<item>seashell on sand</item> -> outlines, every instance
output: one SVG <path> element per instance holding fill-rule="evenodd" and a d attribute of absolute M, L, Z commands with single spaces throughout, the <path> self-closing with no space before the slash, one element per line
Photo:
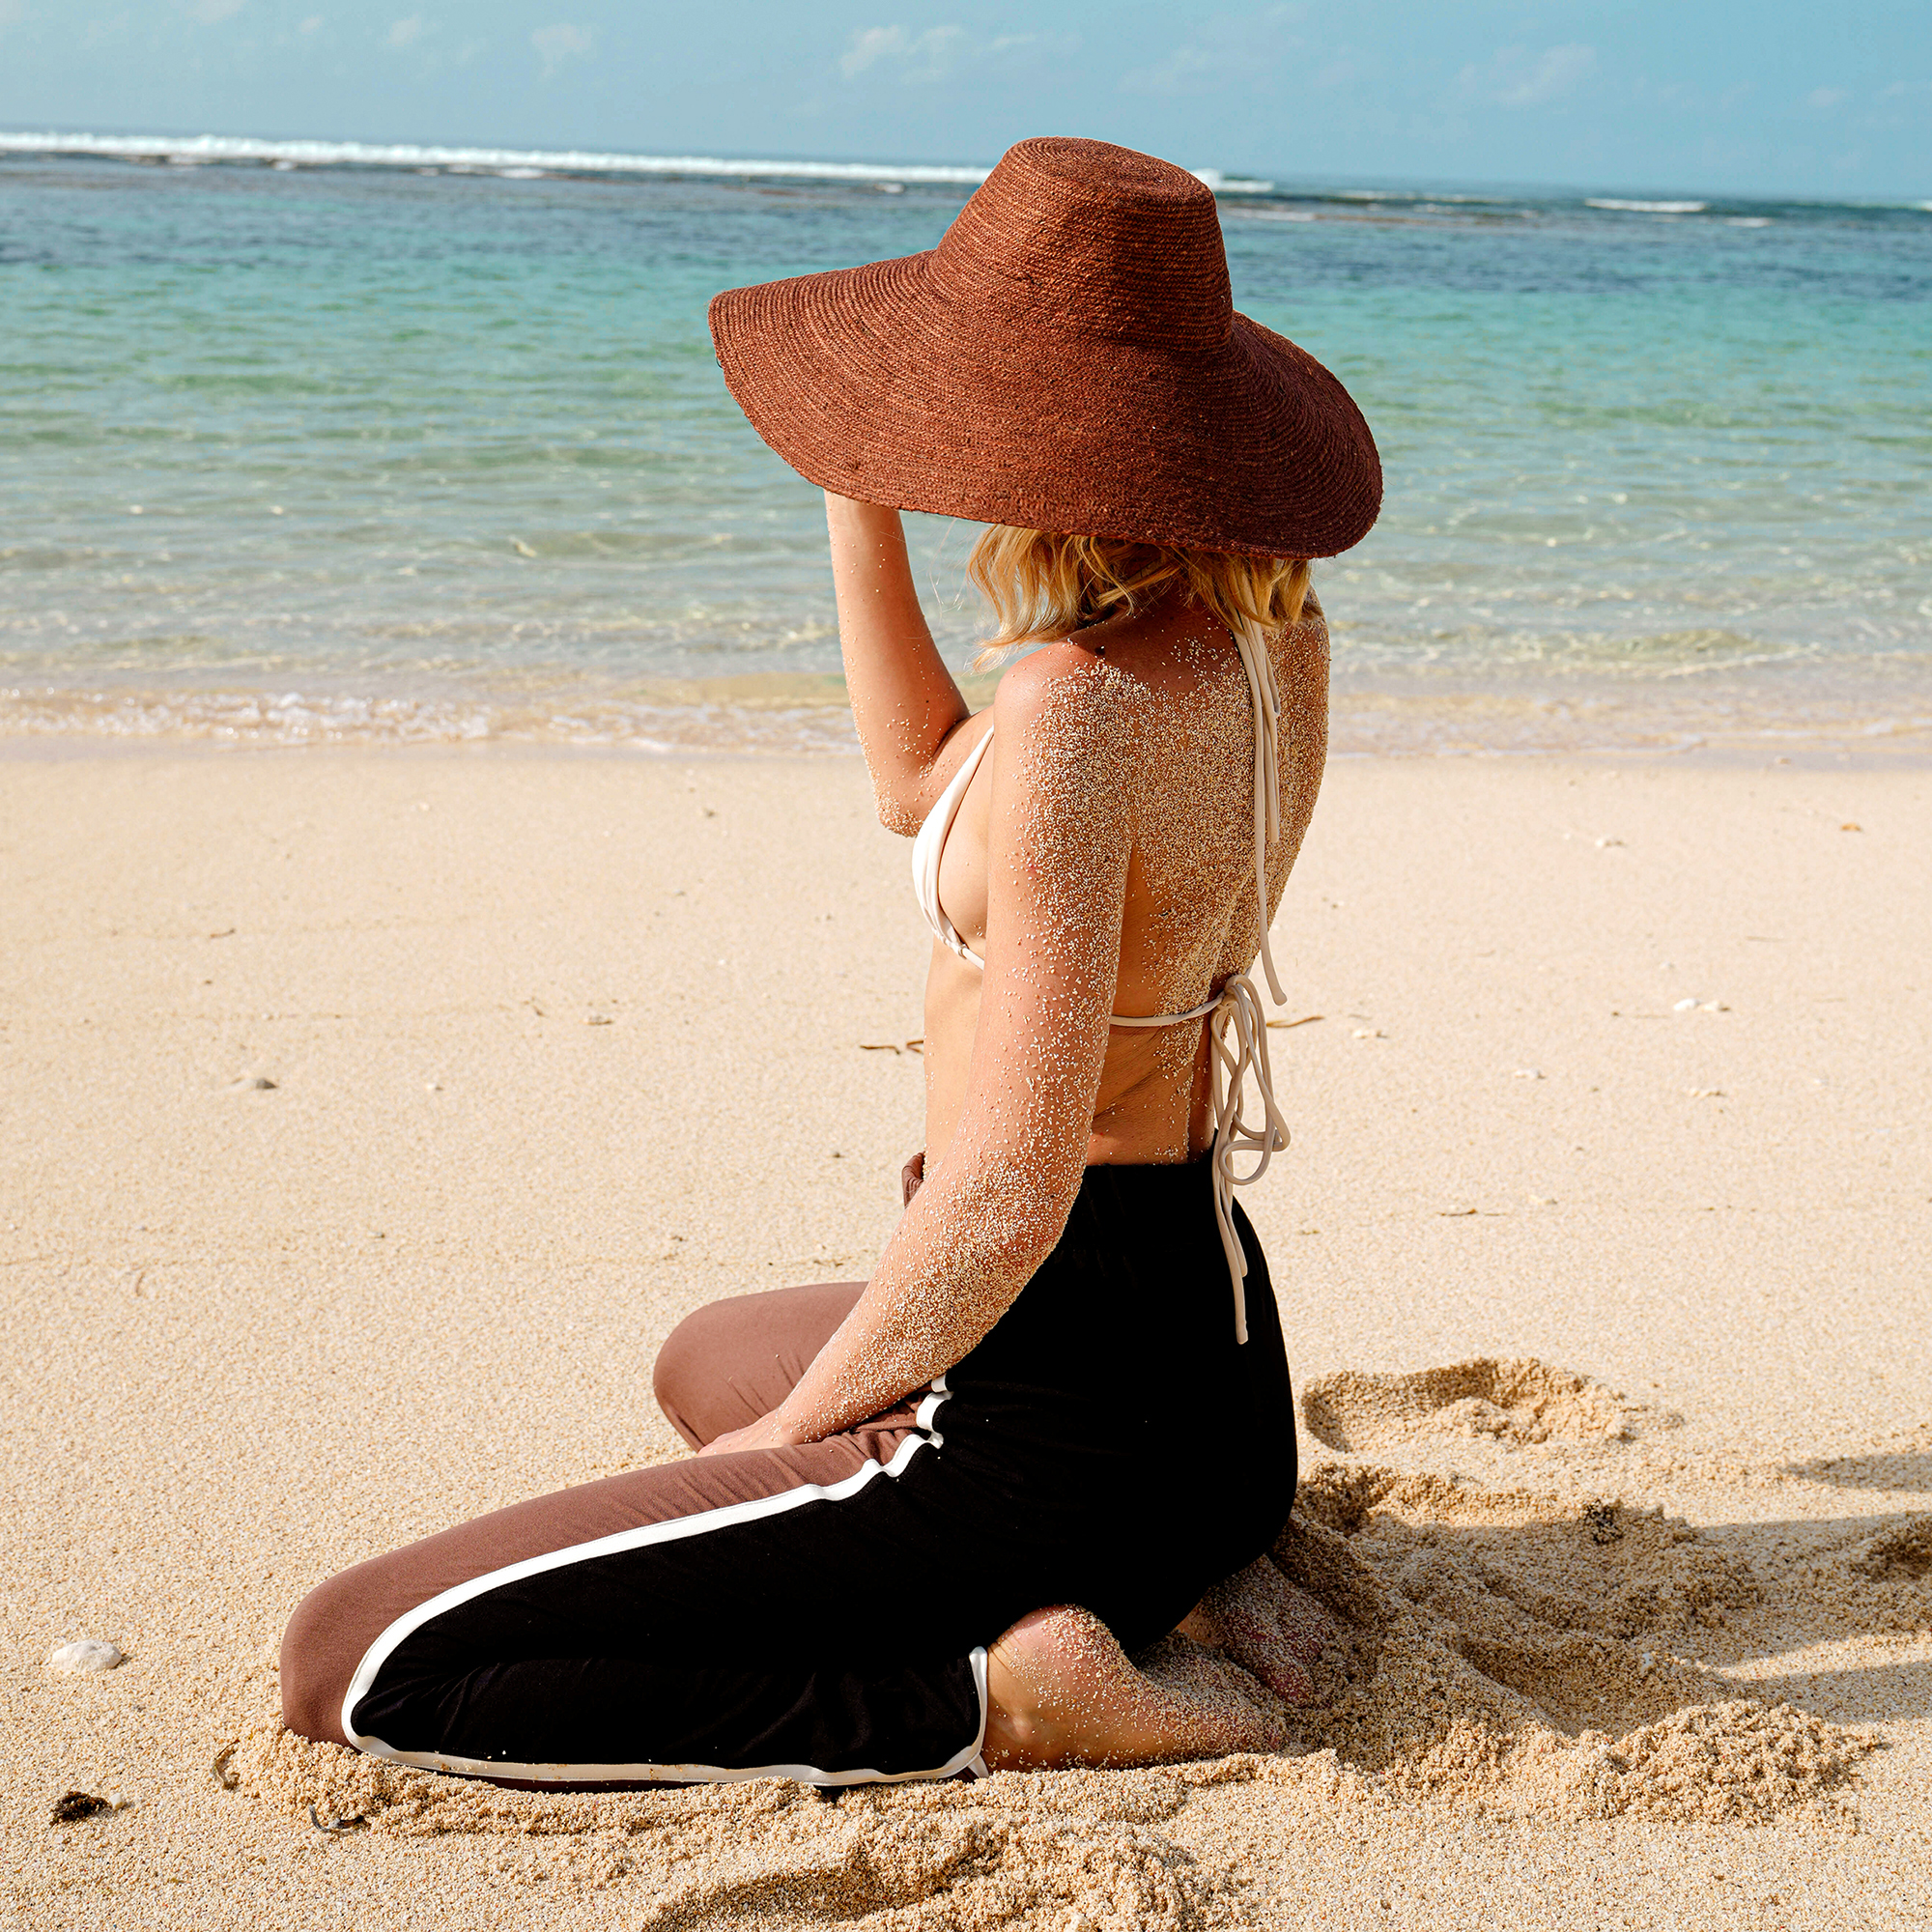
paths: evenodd
<path fill-rule="evenodd" d="M 100 1674 L 119 1666 L 125 1660 L 125 1655 L 119 1647 L 105 1640 L 81 1637 L 56 1647 L 46 1659 L 46 1668 L 65 1674 Z"/>

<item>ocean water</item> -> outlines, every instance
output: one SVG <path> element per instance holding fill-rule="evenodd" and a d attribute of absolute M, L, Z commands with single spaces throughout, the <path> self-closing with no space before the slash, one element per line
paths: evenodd
<path fill-rule="evenodd" d="M 702 319 L 718 288 L 930 247 L 970 191 L 977 171 L 300 146 L 128 143 L 141 153 L 55 153 L 14 136 L 0 153 L 0 732 L 185 733 L 253 740 L 525 737 L 639 746 L 849 747 L 818 496 L 763 448 L 723 389 Z M 1378 436 L 1389 486 L 1382 523 L 1358 550 L 1317 569 L 1336 643 L 1338 747 L 1452 751 L 1804 742 L 1906 751 L 1932 741 L 1932 209 L 1216 182 L 1238 307 L 1302 343 L 1347 381 Z M 913 537 L 936 632 L 956 664 L 972 654 L 980 617 L 960 576 L 971 526 L 917 518 Z"/>

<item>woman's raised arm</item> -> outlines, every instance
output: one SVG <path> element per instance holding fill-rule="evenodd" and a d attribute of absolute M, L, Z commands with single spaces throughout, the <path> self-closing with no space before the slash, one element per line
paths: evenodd
<path fill-rule="evenodd" d="M 997 730 L 988 866 L 986 969 L 964 1109 L 952 1144 L 909 1207 L 860 1299 L 782 1406 L 763 1422 L 713 1445 L 723 1450 L 820 1439 L 883 1411 L 959 1361 L 991 1328 L 1059 1241 L 1082 1180 L 1108 1036 L 1131 846 L 1128 726 L 1118 715 L 1116 677 L 1074 645 L 1050 645 L 1005 676 L 994 706 Z"/>
<path fill-rule="evenodd" d="M 898 511 L 826 493 L 827 518 L 843 662 L 851 702 L 883 825 L 903 835 L 915 833 L 945 783 L 935 764 L 949 738 L 969 716 L 968 705 L 934 645 L 915 587 Z"/>

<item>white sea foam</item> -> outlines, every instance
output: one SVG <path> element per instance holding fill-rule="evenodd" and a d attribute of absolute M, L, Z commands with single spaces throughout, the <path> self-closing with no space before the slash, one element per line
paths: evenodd
<path fill-rule="evenodd" d="M 1585 205 L 1594 209 L 1626 212 L 1675 214 L 1702 213 L 1709 208 L 1706 201 L 1670 201 L 1605 198 L 1585 198 Z"/>
<path fill-rule="evenodd" d="M 991 170 L 975 166 L 653 155 L 309 140 L 270 140 L 219 135 L 182 137 L 41 132 L 0 132 L 0 153 L 49 154 L 156 160 L 186 166 L 215 162 L 266 163 L 278 168 L 355 166 L 487 172 L 513 179 L 533 179 L 549 174 L 668 175 L 978 185 Z M 1192 172 L 1217 194 L 1267 193 L 1274 184 L 1204 168 Z"/>
<path fill-rule="evenodd" d="M 0 152 L 55 154 L 187 162 L 287 162 L 297 166 L 432 167 L 489 171 L 529 169 L 539 173 L 675 174 L 749 178 L 793 178 L 978 185 L 989 171 L 980 167 L 650 155 L 313 140 L 270 140 L 211 134 L 189 137 L 39 132 L 0 132 Z"/>
<path fill-rule="evenodd" d="M 1275 184 L 1271 181 L 1226 175 L 1219 169 L 1204 168 L 1190 171 L 1215 193 L 1267 193 L 1273 190 Z"/>

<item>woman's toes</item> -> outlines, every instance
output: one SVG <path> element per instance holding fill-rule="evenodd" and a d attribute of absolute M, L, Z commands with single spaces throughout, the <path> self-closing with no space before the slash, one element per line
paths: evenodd
<path fill-rule="evenodd" d="M 1320 1602 L 1290 1582 L 1265 1557 L 1222 1584 L 1203 1602 L 1203 1623 L 1211 1622 L 1223 1651 L 1281 1698 L 1293 1705 L 1306 1705 L 1315 1699 L 1313 1668 L 1324 1647 L 1336 1635 L 1337 1626 Z"/>
<path fill-rule="evenodd" d="M 1293 1660 L 1270 1651 L 1258 1651 L 1253 1657 L 1238 1659 L 1248 1670 L 1282 1701 L 1298 1709 L 1314 1702 L 1315 1687 L 1311 1673 Z"/>
<path fill-rule="evenodd" d="M 1236 1662 L 1176 1634 L 1139 1655 L 1134 1662 L 1150 1683 L 1185 1713 L 1195 1747 L 1188 1754 L 1204 1756 L 1237 1751 L 1277 1749 L 1287 1740 L 1288 1717 L 1279 1698 Z"/>

